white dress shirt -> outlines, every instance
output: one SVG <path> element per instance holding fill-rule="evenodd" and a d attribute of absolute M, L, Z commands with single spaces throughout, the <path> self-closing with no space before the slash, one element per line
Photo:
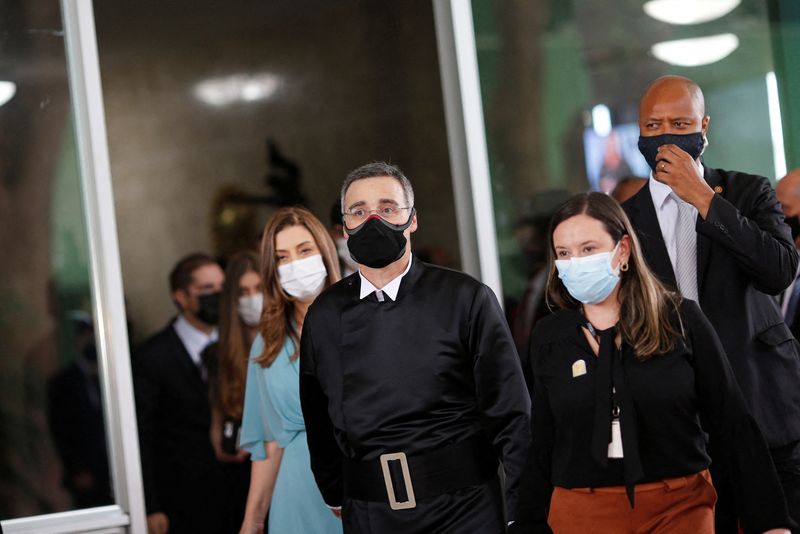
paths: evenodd
<path fill-rule="evenodd" d="M 393 301 L 395 301 L 397 296 L 402 278 L 409 272 L 413 259 L 410 254 L 408 264 L 403 272 L 388 283 L 382 288 L 377 288 L 367 279 L 364 276 L 359 268 L 359 274 L 361 282 L 360 291 L 360 299 L 363 299 L 375 292 L 379 301 L 383 301 L 383 293 Z"/>
<path fill-rule="evenodd" d="M 208 345 L 218 340 L 218 332 L 216 327 L 212 330 L 211 334 L 207 334 L 191 325 L 181 313 L 173 325 L 176 333 L 181 340 L 189 355 L 195 364 L 202 370 L 204 370 L 202 363 L 202 353 Z"/>
<path fill-rule="evenodd" d="M 674 192 L 669 186 L 655 179 L 651 171 L 649 184 L 650 192 L 653 202 L 661 231 L 667 250 L 673 270 L 673 274 L 677 272 L 676 261 L 677 252 L 676 251 L 677 247 L 675 231 L 675 227 L 678 214 L 678 205 L 676 200 L 669 194 Z M 698 212 L 695 207 L 690 205 L 696 220 Z M 705 171 L 701 164 L 700 169 L 701 174 Z"/>

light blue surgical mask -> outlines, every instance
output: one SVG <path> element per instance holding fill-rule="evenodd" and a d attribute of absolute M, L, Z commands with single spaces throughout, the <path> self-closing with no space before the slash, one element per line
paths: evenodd
<path fill-rule="evenodd" d="M 559 277 L 572 297 L 585 304 L 596 304 L 605 300 L 612 292 L 620 280 L 620 267 L 612 268 L 612 259 L 619 246 L 619 242 L 612 251 L 595 254 L 588 256 L 559 260 L 555 262 Z"/>

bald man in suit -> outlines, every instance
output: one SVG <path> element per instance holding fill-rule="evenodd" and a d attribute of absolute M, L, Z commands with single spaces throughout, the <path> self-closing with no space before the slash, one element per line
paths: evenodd
<path fill-rule="evenodd" d="M 678 76 L 665 76 L 652 82 L 641 98 L 639 111 L 640 149 L 653 171 L 646 185 L 623 205 L 635 228 L 648 263 L 663 282 L 699 304 L 719 335 L 746 400 L 767 441 L 794 521 L 800 520 L 800 346 L 785 323 L 775 298 L 791 284 L 798 269 L 798 254 L 774 191 L 765 177 L 707 167 L 700 158 L 708 142 L 708 121 L 702 92 L 694 81 Z M 717 533 L 737 533 L 738 504 L 733 499 L 725 466 L 714 463 L 711 470 L 719 496 L 716 514 Z M 709 443 L 713 459 L 713 449 L 728 446 L 723 443 Z"/>

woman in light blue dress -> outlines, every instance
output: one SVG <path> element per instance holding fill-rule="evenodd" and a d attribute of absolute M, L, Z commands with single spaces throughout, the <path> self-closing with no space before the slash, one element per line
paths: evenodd
<path fill-rule="evenodd" d="M 338 511 L 331 510 L 324 502 L 313 477 L 299 395 L 299 338 L 306 312 L 316 296 L 340 277 L 335 245 L 323 225 L 309 212 L 301 208 L 283 208 L 274 213 L 267 223 L 262 241 L 261 266 L 265 295 L 259 335 L 252 346 L 248 366 L 240 447 L 251 453 L 251 480 L 245 516 L 240 534 L 263 533 L 265 515 L 269 510 L 268 533 L 273 534 L 338 534 L 343 531 Z"/>

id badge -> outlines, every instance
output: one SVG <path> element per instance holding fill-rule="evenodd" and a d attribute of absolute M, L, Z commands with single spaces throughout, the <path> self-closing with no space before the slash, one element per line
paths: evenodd
<path fill-rule="evenodd" d="M 611 440 L 608 446 L 608 458 L 617 459 L 623 458 L 623 448 L 621 436 L 620 423 L 619 418 L 613 418 L 611 425 Z"/>

